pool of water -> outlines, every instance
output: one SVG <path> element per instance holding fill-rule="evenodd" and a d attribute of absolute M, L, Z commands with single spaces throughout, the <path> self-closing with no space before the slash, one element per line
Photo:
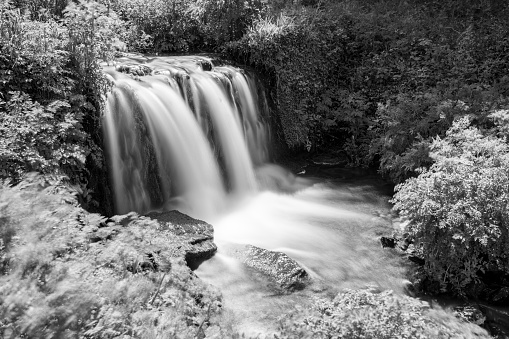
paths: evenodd
<path fill-rule="evenodd" d="M 225 308 L 231 310 L 241 331 L 251 335 L 261 333 L 266 334 L 275 329 L 277 318 L 296 307 L 307 307 L 314 296 L 332 295 L 345 288 L 360 288 L 368 286 L 375 286 L 380 289 L 390 289 L 403 294 L 405 265 L 401 258 L 390 251 L 382 250 L 379 239 L 381 235 L 392 234 L 399 224 L 391 217 L 389 200 L 392 188 L 376 176 L 355 170 L 331 169 L 296 177 L 273 165 L 257 171 L 262 174 L 259 180 L 279 189 L 267 189 L 237 202 L 231 209 L 213 220 L 218 251 L 214 258 L 203 263 L 196 272 L 201 279 L 219 288 L 223 292 Z M 282 294 L 272 289 L 263 276 L 255 274 L 228 253 L 232 244 L 248 244 L 274 251 L 284 252 L 303 266 L 312 278 L 312 282 L 306 289 L 290 294 Z"/>

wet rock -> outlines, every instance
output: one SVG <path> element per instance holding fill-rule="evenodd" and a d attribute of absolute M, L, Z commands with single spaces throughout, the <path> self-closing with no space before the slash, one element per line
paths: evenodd
<path fill-rule="evenodd" d="M 395 238 L 389 237 L 381 237 L 380 240 L 381 243 L 383 248 L 395 248 L 397 241 Z"/>
<path fill-rule="evenodd" d="M 414 263 L 420 266 L 423 266 L 425 264 L 425 260 L 421 257 L 417 255 L 413 255 L 411 254 L 407 256 L 408 260 L 409 260 Z"/>
<path fill-rule="evenodd" d="M 169 267 L 169 258 L 183 258 L 191 269 L 196 269 L 203 261 L 212 257 L 217 250 L 217 246 L 213 242 L 213 226 L 201 220 L 195 219 L 177 211 L 157 213 L 151 213 L 146 216 L 140 216 L 135 213 L 112 217 L 95 227 L 84 229 L 88 242 L 100 247 L 105 246 L 121 247 L 126 269 L 133 273 L 150 270 L 154 271 L 162 267 Z M 117 245 L 111 245 L 115 241 Z"/>
<path fill-rule="evenodd" d="M 408 237 L 403 237 L 403 239 L 399 239 L 397 244 L 399 249 L 403 251 L 407 251 L 408 250 L 410 245 L 413 245 L 413 241 Z"/>
<path fill-rule="evenodd" d="M 160 223 L 162 231 L 169 231 L 175 234 L 182 243 L 180 248 L 185 254 L 185 259 L 187 264 L 191 269 L 195 269 L 204 261 L 212 257 L 217 250 L 217 246 L 213 243 L 213 226 L 203 221 L 191 217 L 178 211 L 170 211 L 168 212 L 155 212 L 147 214 L 146 216 L 156 220 Z"/>
<path fill-rule="evenodd" d="M 486 317 L 481 310 L 469 304 L 464 305 L 453 307 L 453 312 L 456 317 L 467 322 L 473 323 L 477 325 L 483 325 L 486 319 Z"/>
<path fill-rule="evenodd" d="M 264 249 L 250 245 L 245 245 L 235 250 L 233 254 L 247 266 L 252 269 L 263 274 L 276 284 L 277 287 L 285 291 L 293 291 L 303 289 L 310 281 L 308 273 L 294 260 L 284 253 Z"/>
<path fill-rule="evenodd" d="M 144 76 L 151 75 L 153 70 L 149 67 L 145 65 L 118 65 L 114 68 L 119 72 L 129 74 L 136 76 Z"/>
<path fill-rule="evenodd" d="M 213 67 L 213 66 L 211 62 L 207 60 L 200 60 L 199 63 L 203 71 L 211 71 Z"/>
<path fill-rule="evenodd" d="M 379 239 L 383 248 L 390 248 L 394 249 L 403 256 L 404 256 L 410 261 L 422 267 L 425 263 L 425 261 L 421 255 L 416 249 L 411 240 L 407 237 L 397 237 L 399 236 L 387 237 L 384 236 Z"/>

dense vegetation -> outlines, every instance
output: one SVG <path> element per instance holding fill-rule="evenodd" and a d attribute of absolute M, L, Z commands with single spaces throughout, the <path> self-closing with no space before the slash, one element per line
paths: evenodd
<path fill-rule="evenodd" d="M 271 74 L 274 83 L 272 90 L 282 122 L 285 140 L 291 148 L 304 146 L 311 151 L 326 148 L 332 144 L 340 144 L 352 163 L 358 165 L 379 165 L 381 172 L 395 182 L 400 182 L 414 174 L 414 169 L 431 164 L 427 153 L 432 137 L 445 133 L 456 116 L 471 114 L 482 120 L 492 110 L 505 103 L 509 84 L 507 54 L 509 50 L 509 26 L 506 19 L 508 8 L 498 1 L 341 1 L 320 1 L 314 6 L 289 7 L 277 14 L 260 17 L 240 40 L 227 44 L 226 53 Z"/>
<path fill-rule="evenodd" d="M 281 334 L 277 337 L 282 339 L 303 338 L 363 338 L 367 339 L 390 338 L 414 338 L 418 339 L 435 338 L 491 338 L 484 330 L 472 324 L 457 321 L 454 316 L 441 310 L 431 309 L 427 303 L 405 296 L 398 296 L 389 291 L 382 292 L 368 289 L 360 290 L 346 290 L 338 295 L 332 300 L 318 299 L 303 319 L 286 318 L 281 323 L 280 328 Z"/>
<path fill-rule="evenodd" d="M 97 204 L 89 193 L 95 189 L 98 196 L 106 194 L 101 190 L 108 185 L 97 182 L 102 178 L 97 174 L 104 171 L 104 162 L 102 150 L 102 139 L 99 119 L 104 95 L 107 87 L 99 63 L 100 58 L 107 60 L 112 59 L 117 28 L 116 16 L 100 4 L 83 2 L 76 4 L 72 3 L 61 12 L 61 2 L 54 3 L 56 7 L 44 7 L 42 2 L 3 2 L 0 6 L 0 109 L 2 113 L 0 124 L 1 141 L 0 154 L 0 178 L 7 178 L 17 183 L 25 173 L 35 171 L 45 174 L 59 173 L 66 176 L 71 183 L 80 187 L 80 198 L 87 208 L 95 208 Z M 61 16 L 55 16 L 53 12 L 58 12 Z"/>
<path fill-rule="evenodd" d="M 120 52 L 167 53 L 216 52 L 238 63 L 251 66 L 264 76 L 281 128 L 278 139 L 292 149 L 316 153 L 329 150 L 347 156 L 351 165 L 377 167 L 386 178 L 399 185 L 394 200 L 396 209 L 410 221 L 407 230 L 425 261 L 421 277 L 440 290 L 462 295 L 478 296 L 475 286 L 488 272 L 509 276 L 508 160 L 509 112 L 509 3 L 495 0 L 344 0 L 273 0 L 150 0 L 75 0 L 16 0 L 0 2 L 0 178 L 17 185 L 29 171 L 56 176 L 58 182 L 77 186 L 79 202 L 87 209 L 109 213 L 107 174 L 102 148 L 100 113 L 108 85 L 101 72 L 101 62 L 109 62 Z M 52 207 L 36 208 L 42 221 L 9 219 L 11 205 L 1 205 L 0 230 L 2 237 L 2 279 L 20 279 L 26 283 L 17 287 L 50 305 L 53 299 L 77 297 L 74 292 L 36 286 L 41 276 L 58 278 L 69 266 L 51 261 L 61 255 L 47 247 L 18 247 L 24 253 L 12 267 L 6 256 L 16 235 L 45 238 L 52 226 L 44 220 Z M 28 324 L 26 301 L 9 300 L 1 303 L 9 324 L 11 334 L 55 328 L 67 323 L 69 331 L 86 331 L 81 321 L 56 313 Z M 1 195 L 5 204 L 12 199 L 21 203 L 20 189 L 3 186 Z M 148 296 L 157 278 L 149 276 L 144 296 Z M 116 321 L 115 314 L 104 309 L 105 321 Z M 108 306 L 91 303 L 83 306 L 85 311 Z M 136 325 L 122 327 L 122 331 L 136 332 Z M 66 205 L 64 214 L 78 211 Z M 92 313 L 83 313 L 82 319 L 91 320 Z M 42 193 L 32 193 L 45 204 Z M 38 252 L 42 261 L 31 261 Z M 93 328 L 103 335 L 96 322 Z M 15 290 L 3 294 L 17 295 Z"/>
<path fill-rule="evenodd" d="M 221 322 L 223 329 L 218 326 L 221 301 L 219 293 L 199 280 L 185 264 L 183 257 L 172 255 L 177 245 L 162 238 L 158 232 L 158 224 L 151 220 L 134 216 L 115 218 L 117 234 L 105 236 L 103 241 L 97 241 L 98 229 L 104 227 L 105 217 L 87 212 L 76 205 L 75 192 L 59 184 L 58 178 L 48 179 L 31 176 L 15 187 L 0 186 L 0 337 L 8 338 L 197 338 L 209 333 L 217 333 L 217 337 L 226 337 L 220 331 L 230 331 L 225 320 Z M 160 251 L 163 260 L 156 259 L 152 265 L 144 265 L 145 255 L 159 243 L 163 246 L 153 253 Z"/>
<path fill-rule="evenodd" d="M 471 126 L 467 117 L 454 122 L 444 138 L 436 138 L 430 146 L 433 165 L 428 169 L 423 169 L 418 177 L 409 179 L 398 187 L 394 200 L 396 209 L 401 211 L 412 222 L 406 230 L 419 242 L 419 249 L 425 259 L 424 275 L 438 290 L 455 292 L 461 295 L 469 294 L 477 296 L 481 291 L 475 289 L 483 274 L 490 272 L 509 272 L 509 145 L 502 139 L 482 133 L 479 129 Z"/>

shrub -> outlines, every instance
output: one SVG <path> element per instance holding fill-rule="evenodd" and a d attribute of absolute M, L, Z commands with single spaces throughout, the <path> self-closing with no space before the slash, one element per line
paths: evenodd
<path fill-rule="evenodd" d="M 304 145 L 310 150 L 322 145 L 325 134 L 339 123 L 335 119 L 341 116 L 340 110 L 332 106 L 331 92 L 327 90 L 328 80 L 337 73 L 335 67 L 342 59 L 341 53 L 345 36 L 341 27 L 330 25 L 323 18 L 321 13 L 303 9 L 302 12 L 282 12 L 273 16 L 265 16 L 256 20 L 246 34 L 239 40 L 228 45 L 225 50 L 226 55 L 239 61 L 253 65 L 261 71 L 270 75 L 273 80 L 271 94 L 277 106 L 286 144 L 291 147 L 298 147 Z M 323 95 L 325 104 L 320 105 L 316 99 Z"/>
<path fill-rule="evenodd" d="M 435 139 L 430 147 L 434 164 L 428 169 L 423 169 L 417 178 L 412 178 L 397 186 L 393 201 L 395 210 L 410 221 L 407 231 L 415 238 L 425 259 L 424 274 L 429 281 L 439 286 L 444 291 L 452 291 L 457 294 L 464 295 L 469 287 L 479 281 L 479 275 L 490 270 L 509 273 L 509 146 L 496 137 L 483 135 L 477 128 L 469 127 L 468 118 L 462 118 L 455 122 L 447 132 L 445 137 Z"/>
<path fill-rule="evenodd" d="M 86 143 L 86 134 L 82 131 L 81 116 L 69 110 L 69 104 L 64 101 L 55 101 L 45 106 L 33 101 L 26 93 L 10 92 L 10 98 L 8 102 L 0 101 L 0 108 L 4 113 L 0 118 L 0 133 L 2 137 L 0 141 L 0 177 L 7 178 L 17 181 L 26 173 L 34 171 L 47 174 L 54 173 L 65 173 L 82 172 L 85 167 L 85 159 L 89 152 Z"/>
<path fill-rule="evenodd" d="M 427 303 L 405 296 L 397 296 L 390 291 L 380 292 L 368 290 L 345 290 L 337 295 L 333 300 L 318 299 L 307 316 L 299 320 L 286 317 L 282 322 L 276 338 L 363 338 L 367 339 L 416 338 L 491 338 L 484 330 L 474 325 L 461 322 L 444 311 L 432 309 Z"/>
<path fill-rule="evenodd" d="M 197 51 L 217 51 L 225 43 L 240 38 L 252 21 L 263 8 L 262 2 L 258 0 L 241 1 L 237 0 L 201 0 L 197 1 L 183 0 L 156 0 L 148 2 L 139 0 L 115 0 L 113 6 L 115 10 L 131 29 L 126 39 L 131 49 L 145 52 L 160 53 Z"/>
<path fill-rule="evenodd" d="M 13 188 L 1 182 L 0 190 L 0 337 L 11 338 L 113 338 L 121 336 L 141 338 L 203 338 L 205 333 L 214 332 L 217 337 L 239 337 L 229 329 L 221 327 L 221 301 L 219 293 L 199 280 L 185 264 L 184 259 L 179 257 L 165 256 L 167 265 L 161 265 L 156 269 L 145 269 L 135 263 L 157 242 L 162 243 L 155 223 L 132 214 L 124 225 L 114 225 L 122 231 L 116 238 L 94 243 L 89 237 L 100 229 L 106 219 L 100 215 L 88 213 L 77 205 L 74 191 L 61 184 L 61 178 L 30 176 Z M 166 243 L 167 252 L 178 252 L 177 243 L 173 248 Z"/>
<path fill-rule="evenodd" d="M 98 195 L 108 188 L 96 173 L 104 172 L 104 162 L 101 149 L 102 139 L 100 116 L 104 94 L 108 88 L 99 61 L 110 61 L 116 49 L 121 48 L 118 37 L 125 35 L 123 23 L 106 6 L 93 2 L 80 1 L 71 3 L 63 13 L 64 18 L 57 18 L 43 11 L 38 15 L 22 14 L 30 3 L 25 1 L 5 1 L 0 4 L 0 104 L 4 114 L 0 119 L 2 123 L 2 136 L 7 136 L 2 140 L 1 149 L 0 178 L 9 178 L 17 181 L 26 171 L 39 171 L 43 173 L 65 173 L 72 183 L 80 185 L 89 208 L 95 207 L 88 192 L 95 190 L 95 199 L 101 199 Z M 35 5 L 40 6 L 44 1 L 38 1 Z M 53 4 L 60 6 L 61 0 Z"/>

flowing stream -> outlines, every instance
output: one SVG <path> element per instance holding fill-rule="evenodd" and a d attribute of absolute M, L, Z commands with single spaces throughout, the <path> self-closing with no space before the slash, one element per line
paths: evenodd
<path fill-rule="evenodd" d="M 381 248 L 379 240 L 380 234 L 389 234 L 394 226 L 391 220 L 386 187 L 375 177 L 366 174 L 360 177 L 356 173 L 345 171 L 333 174 L 320 172 L 318 177 L 297 178 L 276 168 L 268 169 L 281 180 L 290 180 L 300 189 L 291 194 L 267 190 L 246 199 L 232 211 L 216 218 L 213 222 L 215 229 L 215 240 L 219 247 L 218 253 L 211 260 L 204 262 L 196 272 L 202 279 L 220 288 L 225 298 L 226 308 L 234 311 L 236 322 L 241 323 L 241 330 L 248 334 L 271 333 L 280 316 L 295 309 L 306 309 L 314 297 L 332 296 L 344 288 L 364 288 L 368 286 L 382 290 L 391 289 L 399 293 L 404 293 L 404 267 L 399 257 Z M 232 244 L 249 244 L 270 250 L 284 252 L 303 266 L 312 278 L 313 283 L 304 290 L 287 295 L 276 293 L 248 269 L 229 255 L 229 249 Z"/>
<path fill-rule="evenodd" d="M 336 169 L 305 176 L 296 176 L 281 167 L 270 163 L 269 112 L 263 91 L 255 79 L 243 71 L 230 66 L 215 66 L 208 57 L 159 57 L 120 60 L 124 65 L 124 74 L 113 67 L 104 68 L 114 87 L 108 98 L 105 118 L 105 129 L 115 197 L 115 213 L 140 212 L 176 209 L 214 225 L 218 253 L 211 259 L 205 262 L 196 270 L 198 276 L 219 288 L 223 293 L 226 307 L 245 333 L 268 333 L 274 329 L 278 316 L 297 307 L 306 307 L 314 296 L 330 295 L 343 288 L 357 288 L 369 285 L 402 293 L 404 268 L 398 257 L 380 248 L 378 237 L 389 232 L 396 226 L 391 218 L 388 200 L 390 192 L 376 177 L 356 172 Z M 313 282 L 304 290 L 290 294 L 275 293 L 263 278 L 249 270 L 228 252 L 234 244 L 251 244 L 265 249 L 284 252 L 307 270 Z"/>

